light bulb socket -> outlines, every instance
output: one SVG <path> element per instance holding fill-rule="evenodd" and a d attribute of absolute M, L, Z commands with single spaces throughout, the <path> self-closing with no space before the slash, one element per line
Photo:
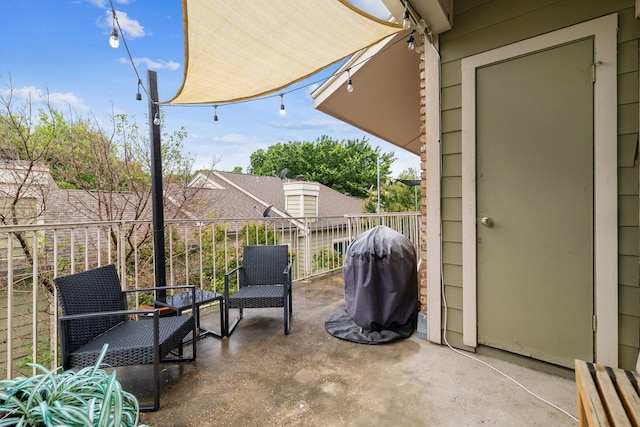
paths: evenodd
<path fill-rule="evenodd" d="M 214 105 L 214 116 L 213 120 L 217 122 L 218 120 L 217 109 L 217 105 Z"/>
<path fill-rule="evenodd" d="M 136 95 L 136 99 L 137 101 L 141 101 L 142 99 L 141 93 L 139 92 L 137 92 Z"/>
<path fill-rule="evenodd" d="M 119 37 L 117 29 L 114 26 L 111 31 L 109 41 L 111 47 L 115 49 L 119 48 Z"/>
<path fill-rule="evenodd" d="M 403 22 L 402 24 L 404 29 L 408 29 L 411 27 L 411 23 L 410 16 L 408 9 L 405 9 L 404 13 L 403 14 Z"/>
<path fill-rule="evenodd" d="M 413 34 L 411 34 L 407 39 L 407 43 L 409 51 L 410 50 L 414 50 L 415 46 L 415 40 Z"/>

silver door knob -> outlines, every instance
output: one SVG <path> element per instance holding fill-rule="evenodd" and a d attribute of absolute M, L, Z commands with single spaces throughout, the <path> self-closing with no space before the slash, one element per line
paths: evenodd
<path fill-rule="evenodd" d="M 493 220 L 489 217 L 483 217 L 481 220 L 481 224 L 486 227 L 492 227 L 493 223 Z"/>

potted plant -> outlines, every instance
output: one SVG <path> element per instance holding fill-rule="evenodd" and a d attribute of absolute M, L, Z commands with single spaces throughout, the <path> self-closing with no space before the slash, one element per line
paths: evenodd
<path fill-rule="evenodd" d="M 100 368 L 107 349 L 105 344 L 94 366 L 85 368 L 75 372 L 71 370 L 63 371 L 61 367 L 51 370 L 37 364 L 31 364 L 40 372 L 30 377 L 19 377 L 0 381 L 0 427 L 9 426 L 114 426 L 138 426 L 139 418 L 139 405 L 135 396 L 123 390 L 116 378 L 115 370 L 109 373 Z"/>

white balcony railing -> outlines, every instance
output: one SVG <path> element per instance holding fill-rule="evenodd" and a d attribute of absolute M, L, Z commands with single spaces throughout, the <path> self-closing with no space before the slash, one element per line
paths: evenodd
<path fill-rule="evenodd" d="M 19 375 L 31 375 L 35 370 L 27 365 L 30 361 L 49 367 L 58 366 L 57 351 L 57 301 L 53 278 L 111 263 L 117 266 L 124 288 L 143 288 L 154 284 L 152 225 L 150 221 L 114 221 L 109 222 L 48 224 L 0 227 L 0 337 L 6 337 L 0 344 L 0 359 L 7 362 L 0 365 L 0 376 L 9 378 Z M 336 217 L 266 218 L 257 221 L 248 219 L 168 220 L 165 225 L 165 255 L 166 281 L 167 285 L 192 284 L 204 289 L 222 292 L 224 273 L 235 266 L 244 245 L 285 244 L 289 245 L 294 281 L 342 268 L 343 257 L 350 243 L 360 234 L 378 225 L 385 225 L 402 233 L 412 241 L 419 255 L 420 251 L 419 212 L 410 213 L 358 215 Z M 132 304 L 138 305 L 148 301 L 138 300 Z"/>

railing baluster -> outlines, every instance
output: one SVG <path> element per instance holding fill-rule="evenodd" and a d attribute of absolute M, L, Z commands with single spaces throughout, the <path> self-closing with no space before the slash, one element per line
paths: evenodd
<path fill-rule="evenodd" d="M 33 249 L 32 254 L 33 258 L 32 265 L 32 335 L 32 359 L 33 363 L 38 363 L 37 355 L 38 349 L 38 333 L 37 329 L 38 323 L 37 319 L 38 311 L 37 307 L 39 282 L 38 279 L 38 254 L 37 233 L 33 232 Z M 36 369 L 34 365 L 32 368 L 32 375 L 36 375 Z"/>
<path fill-rule="evenodd" d="M 13 285 L 13 245 L 14 233 L 8 233 L 7 250 L 7 296 L 8 300 L 7 309 L 7 367 L 6 378 L 12 378 L 13 362 L 13 351 L 11 343 L 13 342 L 13 304 L 14 300 Z"/>
<path fill-rule="evenodd" d="M 40 290 L 43 277 L 54 278 L 80 269 L 80 263 L 84 263 L 84 269 L 115 261 L 121 274 L 124 288 L 129 282 L 137 288 L 153 282 L 153 270 L 148 266 L 152 261 L 152 241 L 141 240 L 142 232 L 146 236 L 150 221 L 122 221 L 58 224 L 34 224 L 18 226 L 4 226 L 0 239 L 6 239 L 7 257 L 7 293 L 8 305 L 6 326 L 7 330 L 7 377 L 14 375 L 15 357 L 28 356 L 37 363 L 44 359 L 41 340 L 44 329 L 39 325 L 46 325 L 39 317 L 38 306 L 44 295 Z M 283 218 L 271 217 L 262 219 L 170 220 L 166 222 L 169 245 L 169 283 L 195 283 L 198 273 L 200 286 L 217 291 L 216 277 L 227 272 L 240 255 L 243 244 L 288 244 L 293 265 L 293 280 L 298 281 L 342 267 L 343 259 L 350 244 L 357 236 L 379 224 L 384 224 L 397 230 L 409 238 L 420 254 L 420 213 L 399 213 L 351 215 L 333 217 Z M 32 347 L 28 352 L 13 346 L 18 342 L 16 335 L 16 283 L 31 279 L 32 285 L 30 326 L 32 337 L 30 343 Z M 28 277 L 24 272 L 24 253 L 15 250 L 16 233 L 33 233 L 31 253 L 33 257 Z M 49 328 L 54 366 L 57 366 L 57 310 L 53 311 Z M 54 286 L 52 295 L 47 295 L 56 306 L 56 291 Z M 184 246 L 184 258 L 175 250 Z M 205 272 L 213 276 L 205 281 Z M 183 259 L 185 268 L 179 268 Z M 79 250 L 85 251 L 81 258 Z M 131 242 L 126 240 L 131 233 Z M 199 252 L 189 255 L 191 250 Z"/>

